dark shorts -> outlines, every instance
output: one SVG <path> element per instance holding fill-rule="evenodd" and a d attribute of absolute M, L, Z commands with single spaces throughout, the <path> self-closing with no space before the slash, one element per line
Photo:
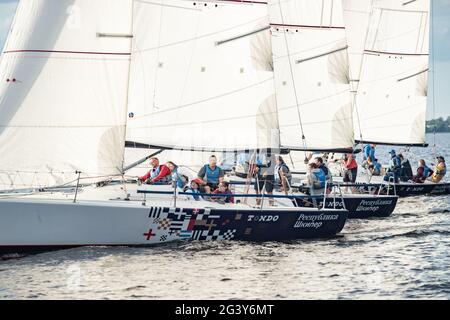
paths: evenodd
<path fill-rule="evenodd" d="M 274 189 L 275 183 L 275 179 L 274 175 L 270 175 L 270 176 L 263 177 L 259 177 L 259 184 L 257 180 L 255 180 L 255 182 L 254 187 L 256 192 L 258 192 L 258 189 L 261 193 L 265 187 L 266 194 L 267 193 L 272 193 Z"/>
<path fill-rule="evenodd" d="M 355 169 L 347 170 L 344 172 L 344 176 L 343 179 L 344 183 L 355 183 L 356 181 L 358 169 L 356 167 Z"/>

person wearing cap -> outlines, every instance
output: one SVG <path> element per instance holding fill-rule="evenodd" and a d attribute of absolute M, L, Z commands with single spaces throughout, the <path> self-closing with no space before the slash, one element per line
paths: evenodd
<path fill-rule="evenodd" d="M 389 169 L 384 178 L 384 181 L 390 181 L 392 177 L 393 178 L 395 183 L 398 183 L 401 172 L 401 160 L 399 156 L 398 157 L 395 150 L 392 150 L 388 153 L 392 156 L 391 157 L 389 165 Z"/>
<path fill-rule="evenodd" d="M 437 164 L 435 165 L 435 169 L 433 174 L 431 178 L 431 181 L 435 183 L 439 183 L 445 177 L 446 173 L 446 165 L 444 157 L 440 156 L 439 156 L 435 159 L 437 159 Z"/>

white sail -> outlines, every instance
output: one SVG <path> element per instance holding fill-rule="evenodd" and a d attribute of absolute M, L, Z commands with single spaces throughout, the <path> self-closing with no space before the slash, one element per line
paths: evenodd
<path fill-rule="evenodd" d="M 0 189 L 47 187 L 69 182 L 76 178 L 75 171 L 81 171 L 86 176 L 114 175 L 120 172 L 123 160 L 123 149 L 125 134 L 127 86 L 131 45 L 132 0 L 27 0 L 20 2 L 0 65 Z"/>
<path fill-rule="evenodd" d="M 425 145 L 425 128 L 427 97 L 427 76 L 429 65 L 429 50 L 430 0 L 409 1 L 393 0 L 374 0 L 369 18 L 368 29 L 365 33 L 361 30 L 361 26 L 352 22 L 356 14 L 348 14 L 348 20 L 350 52 L 360 52 L 363 56 L 356 99 L 357 117 L 355 127 L 360 127 L 361 134 L 357 133 L 359 140 L 381 144 L 418 145 Z M 355 3 L 360 1 L 348 1 L 349 8 L 354 11 L 359 8 Z M 355 7 L 349 7 L 353 3 Z M 357 70 L 354 76 L 358 76 Z"/>
<path fill-rule="evenodd" d="M 352 91 L 356 91 L 359 83 L 360 73 L 362 65 L 363 56 L 369 22 L 372 10 L 372 5 L 375 0 L 342 0 L 347 39 L 349 59 L 349 71 L 351 80 L 350 81 L 352 85 Z"/>
<path fill-rule="evenodd" d="M 292 149 L 315 150 L 331 150 L 352 148 L 354 143 L 352 113 L 352 102 L 349 81 L 347 48 L 341 1 L 329 0 L 320 1 L 300 0 L 270 0 L 268 4 L 270 17 L 274 58 L 275 79 L 278 107 L 281 145 Z"/>
<path fill-rule="evenodd" d="M 127 140 L 137 143 L 180 149 L 207 150 L 244 150 L 258 148 L 279 148 L 279 143 L 269 30 L 266 5 L 262 2 L 242 1 L 212 1 L 162 0 L 146 1 L 135 1 L 134 34 L 129 103 L 129 116 L 127 128 Z"/>

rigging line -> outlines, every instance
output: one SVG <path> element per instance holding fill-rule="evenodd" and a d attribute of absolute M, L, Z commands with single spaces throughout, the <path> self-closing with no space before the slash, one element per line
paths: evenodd
<path fill-rule="evenodd" d="M 435 48 L 435 19 L 433 19 L 434 15 L 434 10 L 435 6 L 433 6 L 433 1 L 429 1 L 431 2 L 431 9 L 430 7 L 431 13 L 431 25 L 432 41 L 431 45 L 432 55 L 432 61 L 433 65 L 432 72 L 432 78 L 433 88 L 432 93 L 433 115 L 433 119 L 436 119 L 436 105 L 435 101 L 436 79 L 436 69 Z M 433 151 L 435 157 L 436 155 L 436 143 L 437 127 L 437 123 L 436 120 L 434 124 L 433 141 Z"/>
<path fill-rule="evenodd" d="M 287 55 L 289 63 L 291 77 L 294 91 L 294 94 L 297 106 L 297 110 L 302 137 L 302 142 L 305 149 L 307 148 L 306 139 L 303 126 L 301 114 L 300 110 L 299 99 L 297 93 L 296 85 L 295 80 L 293 69 L 289 47 L 289 44 L 286 33 L 283 33 L 284 38 L 286 47 Z M 278 3 L 280 14 L 282 24 L 284 24 L 284 19 L 283 12 L 280 0 L 278 0 Z"/>
<path fill-rule="evenodd" d="M 366 59 L 366 57 L 363 53 L 367 45 L 367 43 L 369 35 L 369 28 L 371 21 L 373 17 L 374 9 L 373 11 L 374 5 L 374 0 L 371 0 L 370 5 L 370 9 L 368 13 L 368 17 L 367 21 L 365 37 L 363 47 L 363 51 L 361 54 L 361 59 L 359 69 L 359 80 L 362 78 L 363 67 Z M 363 135 L 361 123 L 361 118 L 359 113 L 359 109 L 357 103 L 357 99 L 360 83 L 362 82 L 358 81 L 357 80 L 355 88 L 350 88 L 355 91 L 353 95 L 354 95 L 353 103 L 353 107 L 356 112 L 357 119 L 359 130 L 360 136 L 360 140 L 363 141 L 364 140 Z M 349 69 L 351 65 L 349 61 Z"/>
<path fill-rule="evenodd" d="M 125 106 L 124 119 L 123 141 L 127 140 L 126 139 L 127 131 L 127 122 L 128 124 L 127 118 L 129 105 L 130 95 L 131 72 L 131 69 L 132 59 L 130 59 L 128 64 L 127 87 Z M 130 44 L 129 42 L 130 47 L 130 51 L 131 53 L 133 49 L 134 37 L 133 39 L 134 25 L 134 5 L 132 1 L 130 5 L 131 7 L 131 16 L 130 23 L 131 21 L 130 27 L 131 31 Z M 122 150 L 121 165 L 122 169 L 123 169 L 125 162 L 125 149 L 124 147 L 120 149 Z"/>

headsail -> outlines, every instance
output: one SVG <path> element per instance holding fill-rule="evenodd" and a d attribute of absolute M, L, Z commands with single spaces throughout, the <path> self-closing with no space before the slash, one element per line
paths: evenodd
<path fill-rule="evenodd" d="M 430 0 L 403 1 L 399 0 L 386 0 L 360 1 L 343 0 L 345 4 L 346 19 L 349 37 L 350 53 L 363 55 L 361 73 L 356 70 L 352 76 L 359 78 L 356 100 L 357 115 L 355 127 L 360 129 L 361 133 L 357 133 L 357 140 L 382 144 L 405 145 L 425 145 L 425 128 L 427 97 L 427 76 L 429 65 L 429 48 Z M 359 28 L 367 24 L 368 28 L 365 33 Z M 357 16 L 363 21 L 361 25 L 356 24 Z M 367 6 L 372 1 L 372 6 L 368 11 Z"/>
<path fill-rule="evenodd" d="M 354 143 L 352 113 L 352 104 L 349 81 L 347 47 L 345 29 L 343 18 L 341 1 L 331 0 L 318 1 L 302 0 L 270 0 L 268 4 L 270 17 L 274 58 L 275 79 L 278 107 L 281 145 L 294 150 L 317 150 L 321 151 L 351 149 Z"/>
<path fill-rule="evenodd" d="M 127 133 L 127 140 L 144 145 L 193 150 L 244 150 L 260 148 L 279 148 L 279 143 L 273 77 L 266 3 L 250 1 L 209 1 L 197 2 L 181 0 L 134 1 L 134 38 Z"/>
<path fill-rule="evenodd" d="M 54 186 L 74 180 L 77 169 L 87 176 L 97 176 L 119 174 L 122 166 L 125 132 L 127 84 L 131 45 L 131 25 L 132 13 L 131 0 L 28 0 L 20 2 L 0 65 L 0 189 L 6 189 Z"/>

